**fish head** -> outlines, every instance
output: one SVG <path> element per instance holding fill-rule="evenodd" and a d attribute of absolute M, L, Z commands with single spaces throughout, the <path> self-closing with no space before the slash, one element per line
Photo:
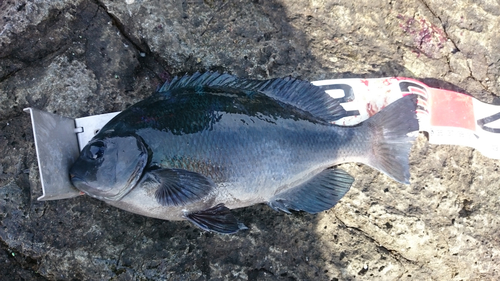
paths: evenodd
<path fill-rule="evenodd" d="M 148 151 L 146 146 L 141 138 L 135 135 L 130 135 L 126 136 L 116 136 L 93 139 L 85 146 L 81 152 L 79 157 L 70 169 L 70 175 L 71 181 L 76 188 L 85 193 L 95 198 L 103 200 L 114 201 L 119 200 L 135 187 L 142 175 L 148 161 Z"/>

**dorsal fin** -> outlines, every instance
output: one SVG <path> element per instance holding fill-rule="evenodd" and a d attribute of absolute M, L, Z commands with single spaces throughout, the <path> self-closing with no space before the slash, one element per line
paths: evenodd
<path fill-rule="evenodd" d="M 219 87 L 224 86 L 238 79 L 238 78 L 229 74 L 221 74 L 217 72 L 207 72 L 203 73 L 197 72 L 192 75 L 185 75 L 181 77 L 176 76 L 171 82 L 166 82 L 157 92 L 164 92 L 176 89 L 190 87 Z"/>
<path fill-rule="evenodd" d="M 328 122 L 337 120 L 348 115 L 341 105 L 342 99 L 334 99 L 319 87 L 312 84 L 310 82 L 288 77 L 265 80 L 254 80 L 239 78 L 229 74 L 222 74 L 215 72 L 209 72 L 201 73 L 197 72 L 192 75 L 186 75 L 182 77 L 175 77 L 170 83 L 166 83 L 160 88 L 158 92 L 166 92 L 171 90 L 190 87 L 197 88 L 209 88 L 233 92 L 236 90 L 245 92 L 248 96 L 258 93 L 262 93 L 281 102 L 289 104 L 308 112 L 314 116 Z"/>

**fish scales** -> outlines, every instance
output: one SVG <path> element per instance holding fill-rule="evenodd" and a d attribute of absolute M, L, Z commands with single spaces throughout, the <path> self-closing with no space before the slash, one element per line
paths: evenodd
<path fill-rule="evenodd" d="M 213 179 L 216 184 L 222 183 L 231 190 L 240 201 L 246 200 L 253 201 L 259 198 L 270 198 L 275 192 L 301 180 L 307 180 L 306 175 L 312 175 L 314 171 L 335 165 L 336 153 L 342 153 L 345 159 L 355 156 L 360 156 L 366 143 L 362 136 L 357 138 L 359 144 L 350 140 L 355 134 L 363 135 L 354 128 L 342 128 L 296 114 L 295 118 L 289 118 L 291 108 L 276 107 L 268 111 L 266 115 L 247 116 L 242 110 L 224 111 L 227 106 L 235 103 L 232 97 L 219 94 L 216 101 L 208 94 L 192 97 L 196 100 L 185 99 L 183 105 L 179 107 L 177 102 L 152 98 L 140 106 L 152 112 L 159 110 L 170 113 L 154 118 L 160 128 L 134 128 L 131 124 L 122 130 L 123 133 L 135 133 L 140 136 L 154 153 L 151 164 L 166 168 L 175 168 L 188 169 L 205 175 Z M 219 108 L 213 107 L 203 108 L 203 114 L 186 116 L 187 119 L 176 117 L 178 112 L 180 116 L 197 109 L 199 103 L 203 103 L 204 98 L 218 104 Z M 167 118 L 184 121 L 178 127 L 189 127 L 189 134 L 167 129 Z M 252 97 L 252 102 L 264 104 L 258 99 L 269 99 L 264 95 Z M 230 208 L 243 207 L 231 202 L 224 202 Z M 240 100 L 236 107 L 242 109 L 247 100 Z M 211 167 L 215 173 L 207 173 L 207 167 Z M 123 125 L 127 124 L 127 120 L 120 120 Z M 106 132 L 108 125 L 101 131 Z"/>
<path fill-rule="evenodd" d="M 331 208 L 348 190 L 354 179 L 344 172 L 330 167 L 347 162 L 361 162 L 380 170 L 402 183 L 409 181 L 408 156 L 414 137 L 408 134 L 419 129 L 415 114 L 415 97 L 404 98 L 359 126 L 343 127 L 333 125 L 329 122 L 347 115 L 339 101 L 329 97 L 317 87 L 307 82 L 293 79 L 277 79 L 265 81 L 245 80 L 225 74 L 210 73 L 186 76 L 162 87 L 159 92 L 123 111 L 102 128 L 83 150 L 70 172 L 74 185 L 87 194 L 120 208 L 144 215 L 169 220 L 189 220 L 202 229 L 224 233 L 232 233 L 244 228 L 228 210 L 265 202 L 278 211 L 302 210 L 313 213 Z M 119 170 L 113 165 L 112 161 L 122 163 Z"/>

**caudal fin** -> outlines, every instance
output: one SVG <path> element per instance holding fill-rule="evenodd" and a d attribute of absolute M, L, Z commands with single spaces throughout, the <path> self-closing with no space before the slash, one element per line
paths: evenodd
<path fill-rule="evenodd" d="M 363 123 L 369 131 L 370 139 L 372 143 L 371 153 L 367 164 L 383 172 L 397 181 L 408 185 L 410 176 L 409 167 L 409 156 L 412 145 L 416 138 L 419 127 L 418 121 L 416 115 L 416 105 L 417 95 L 408 95 L 390 104 L 372 117 Z"/>

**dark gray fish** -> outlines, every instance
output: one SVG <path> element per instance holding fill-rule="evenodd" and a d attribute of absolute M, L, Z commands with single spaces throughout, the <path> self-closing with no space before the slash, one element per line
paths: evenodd
<path fill-rule="evenodd" d="M 419 127 L 416 117 L 416 97 L 412 95 L 401 98 L 361 124 L 351 127 L 340 127 L 330 123 L 347 115 L 337 99 L 333 99 L 320 88 L 307 82 L 289 78 L 261 81 L 242 79 L 226 74 L 210 73 L 184 76 L 164 85 L 158 92 L 118 114 L 85 146 L 70 172 L 73 184 L 84 193 L 122 209 L 143 215 L 168 220 L 189 220 L 202 229 L 222 233 L 233 233 L 244 228 L 229 210 L 265 202 L 274 209 L 289 213 L 293 210 L 315 213 L 330 209 L 345 195 L 354 180 L 348 173 L 331 167 L 344 162 L 360 162 L 372 167 L 403 183 L 409 183 L 409 153 Z"/>

